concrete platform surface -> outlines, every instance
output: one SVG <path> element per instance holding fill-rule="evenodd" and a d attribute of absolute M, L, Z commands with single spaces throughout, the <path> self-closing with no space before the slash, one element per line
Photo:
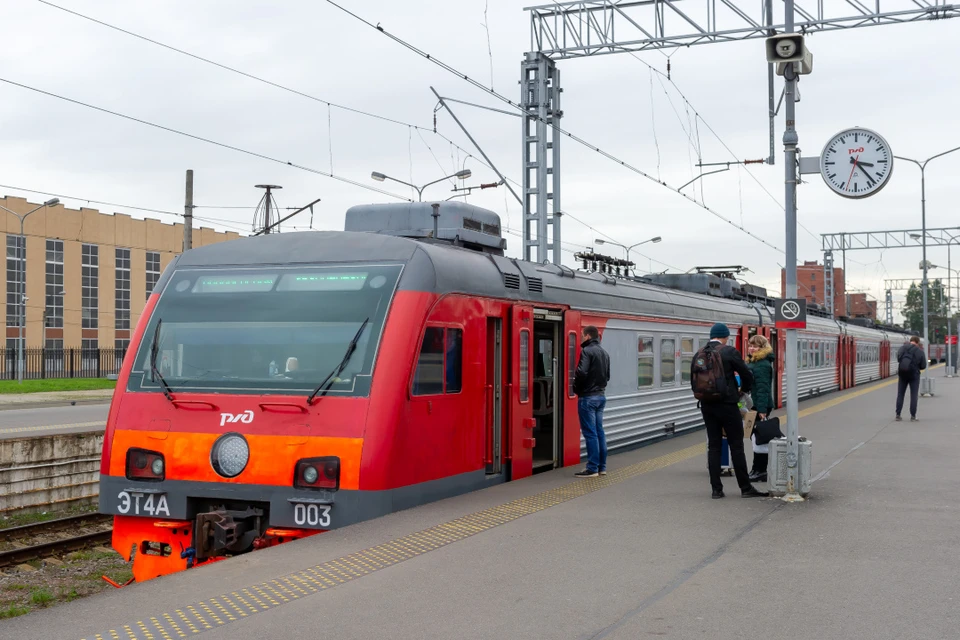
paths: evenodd
<path fill-rule="evenodd" d="M 921 639 L 958 637 L 960 591 L 956 493 L 960 488 L 957 401 L 960 380 L 940 378 L 935 397 L 920 400 L 920 422 L 893 422 L 894 386 L 889 381 L 801 404 L 801 433 L 813 441 L 815 483 L 809 501 L 790 505 L 774 498 L 741 499 L 734 480 L 726 477 L 727 498 L 711 501 L 703 431 L 611 457 L 606 478 L 576 480 L 568 468 L 399 513 L 329 533 L 1 622 L 0 639 L 171 638 L 200 636 L 214 640 L 242 638 L 478 638 L 710 638 Z"/>
<path fill-rule="evenodd" d="M 109 401 L 105 404 L 89 404 L 73 406 L 54 406 L 38 408 L 19 408 L 0 411 L 0 439 L 33 437 L 57 434 L 96 431 L 103 431 L 110 406 Z"/>
<path fill-rule="evenodd" d="M 68 405 L 67 406 L 87 404 L 110 404 L 114 389 L 98 389 L 94 390 L 44 392 L 17 394 L 0 394 L 0 411 L 15 409 L 39 408 Z"/>

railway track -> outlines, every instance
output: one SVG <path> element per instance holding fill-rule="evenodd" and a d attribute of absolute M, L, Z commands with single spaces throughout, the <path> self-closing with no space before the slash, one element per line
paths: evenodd
<path fill-rule="evenodd" d="M 97 531 L 40 543 L 0 552 L 0 569 L 51 556 L 80 550 L 101 544 L 109 543 L 112 535 L 112 528 L 104 531 Z M 8 542 L 63 532 L 86 526 L 106 524 L 112 517 L 99 514 L 86 514 L 0 530 L 0 542 Z"/>

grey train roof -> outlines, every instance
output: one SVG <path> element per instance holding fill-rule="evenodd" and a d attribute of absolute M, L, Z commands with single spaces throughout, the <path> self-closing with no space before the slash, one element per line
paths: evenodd
<path fill-rule="evenodd" d="M 672 318 L 704 322 L 722 322 L 771 325 L 773 321 L 771 309 L 755 303 L 713 297 L 549 264 L 537 264 L 427 240 L 417 240 L 377 233 L 340 231 L 305 231 L 244 238 L 193 249 L 182 254 L 166 271 L 156 287 L 162 288 L 173 268 L 226 266 L 249 267 L 261 265 L 380 262 L 401 262 L 406 264 L 398 287 L 402 290 L 465 294 L 526 301 L 543 306 L 568 306 L 577 310 Z M 807 329 L 835 333 L 839 330 L 861 337 L 881 338 L 886 332 L 810 316 Z"/>

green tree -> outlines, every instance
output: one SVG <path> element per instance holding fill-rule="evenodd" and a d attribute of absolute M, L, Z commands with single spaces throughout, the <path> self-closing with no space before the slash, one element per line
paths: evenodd
<path fill-rule="evenodd" d="M 951 301 L 941 280 L 928 281 L 928 324 L 931 344 L 943 343 L 947 334 L 947 319 Z M 922 336 L 923 326 L 923 307 L 922 288 L 916 284 L 912 284 L 908 291 L 902 312 L 905 318 L 904 326 L 909 330 L 919 332 Z"/>

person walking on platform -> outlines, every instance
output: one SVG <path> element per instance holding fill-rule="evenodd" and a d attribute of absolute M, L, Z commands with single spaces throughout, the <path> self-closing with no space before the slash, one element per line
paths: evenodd
<path fill-rule="evenodd" d="M 587 461 L 585 469 L 575 474 L 576 477 L 594 477 L 598 475 L 606 475 L 607 448 L 602 419 L 606 401 L 605 396 L 605 389 L 610 379 L 610 356 L 601 346 L 599 340 L 599 330 L 594 326 L 590 325 L 583 328 L 580 359 L 575 374 L 574 387 L 578 397 L 578 412 L 581 430 L 586 442 L 587 454 Z"/>
<path fill-rule="evenodd" d="M 773 387 L 775 358 L 772 347 L 766 337 L 758 334 L 751 337 L 748 343 L 748 352 L 747 365 L 754 377 L 752 396 L 754 408 L 757 412 L 756 420 L 759 422 L 767 419 L 774 408 L 774 392 Z M 753 437 L 754 447 L 753 463 L 749 478 L 751 482 L 766 481 L 768 461 L 767 445 L 756 445 Z"/>
<path fill-rule="evenodd" d="M 902 421 L 901 414 L 904 402 L 906 389 L 909 385 L 911 396 L 910 406 L 911 422 L 917 422 L 918 397 L 920 378 L 920 371 L 926 368 L 927 360 L 923 349 L 919 346 L 920 338 L 916 336 L 911 336 L 910 341 L 901 346 L 897 354 L 898 368 L 898 391 L 896 403 L 896 421 Z"/>
<path fill-rule="evenodd" d="M 753 376 L 737 350 L 727 344 L 731 332 L 724 323 L 717 323 L 710 329 L 710 342 L 696 353 L 691 363 L 691 387 L 699 405 L 706 428 L 708 440 L 708 465 L 713 499 L 724 498 L 720 471 L 722 439 L 726 433 L 731 458 L 742 497 L 747 498 L 768 495 L 756 490 L 749 480 L 743 441 L 743 422 L 738 406 L 740 392 L 749 393 L 753 386 Z M 734 374 L 739 374 L 742 386 L 739 392 Z"/>

